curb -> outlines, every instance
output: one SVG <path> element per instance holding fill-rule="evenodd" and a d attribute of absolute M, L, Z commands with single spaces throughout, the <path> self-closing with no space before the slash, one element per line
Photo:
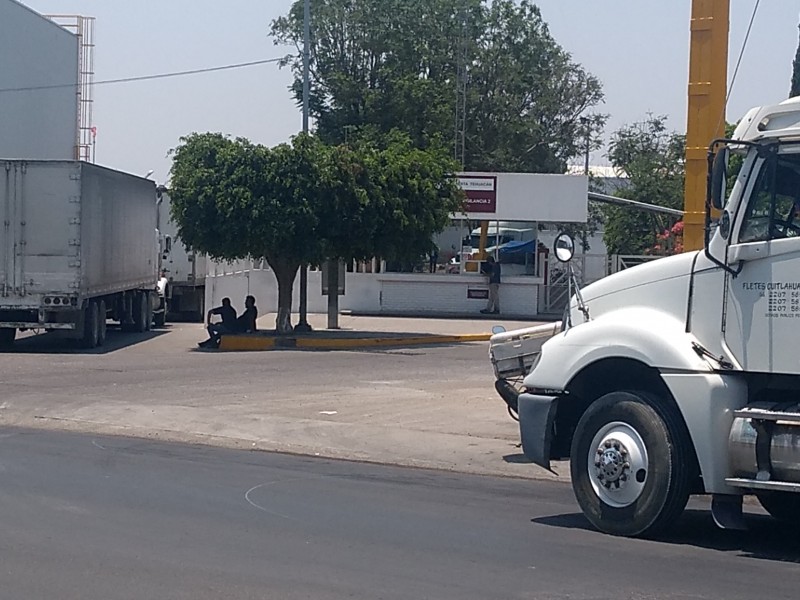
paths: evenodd
<path fill-rule="evenodd" d="M 222 337 L 219 350 L 231 352 L 262 351 L 281 349 L 322 350 L 344 350 L 383 347 L 396 347 L 483 342 L 488 341 L 492 334 L 478 334 L 428 335 L 363 338 L 282 338 L 266 336 L 228 335 Z"/>

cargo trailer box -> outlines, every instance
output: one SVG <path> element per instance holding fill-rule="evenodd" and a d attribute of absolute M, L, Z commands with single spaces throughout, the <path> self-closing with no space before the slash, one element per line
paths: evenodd
<path fill-rule="evenodd" d="M 153 181 L 79 161 L 42 161 L 0 160 L 0 214 L 3 218 L 0 233 L 0 329 L 7 331 L 19 329 L 65 330 L 92 346 L 103 340 L 106 316 L 119 321 L 125 326 L 140 330 L 148 329 L 157 277 L 158 257 L 158 233 L 156 227 L 156 190 Z"/>

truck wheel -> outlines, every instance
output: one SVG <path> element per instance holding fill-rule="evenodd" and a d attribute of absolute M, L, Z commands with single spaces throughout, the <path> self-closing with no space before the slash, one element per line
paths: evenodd
<path fill-rule="evenodd" d="M 138 333 L 143 333 L 147 331 L 148 323 L 148 298 L 146 294 L 142 292 L 136 292 L 133 302 L 133 309 L 134 331 Z"/>
<path fill-rule="evenodd" d="M 92 349 L 98 346 L 99 340 L 99 336 L 100 322 L 98 304 L 93 300 L 89 302 L 84 310 L 83 321 L 83 334 L 80 340 L 80 346 L 85 349 Z"/>
<path fill-rule="evenodd" d="M 143 292 L 143 301 L 145 308 L 146 312 L 145 317 L 145 331 L 151 331 L 153 324 L 153 296 L 147 292 Z"/>
<path fill-rule="evenodd" d="M 105 343 L 107 335 L 107 306 L 105 300 L 100 300 L 98 303 L 98 323 L 99 327 L 98 332 L 98 346 L 102 347 Z"/>
<path fill-rule="evenodd" d="M 592 404 L 580 419 L 574 434 L 571 451 L 571 471 L 573 490 L 583 512 L 594 527 L 612 535 L 644 537 L 654 535 L 679 517 L 688 501 L 694 459 L 688 437 L 683 428 L 676 410 L 657 406 L 653 397 L 643 392 L 611 392 Z"/>
<path fill-rule="evenodd" d="M 788 492 L 771 492 L 765 491 L 756 493 L 757 498 L 764 509 L 774 518 L 785 523 L 800 524 L 800 493 Z"/>
<path fill-rule="evenodd" d="M 13 345 L 16 335 L 16 328 L 4 328 L 0 330 L 0 348 L 7 348 Z"/>

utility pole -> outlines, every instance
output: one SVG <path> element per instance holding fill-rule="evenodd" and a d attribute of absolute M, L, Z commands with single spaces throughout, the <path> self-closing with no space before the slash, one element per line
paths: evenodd
<path fill-rule="evenodd" d="M 730 0 L 692 0 L 687 130 L 685 172 L 685 188 L 684 247 L 686 251 L 703 249 L 704 243 L 705 209 L 707 178 L 707 149 L 712 140 L 724 136 L 725 117 Z"/>
<path fill-rule="evenodd" d="M 309 67 L 310 53 L 310 0 L 304 0 L 304 38 L 303 61 L 303 92 L 302 123 L 303 133 L 309 133 L 310 88 L 310 71 Z M 307 320 L 308 278 L 308 265 L 304 263 L 300 266 L 299 319 L 294 331 L 303 332 L 310 332 L 312 329 Z"/>

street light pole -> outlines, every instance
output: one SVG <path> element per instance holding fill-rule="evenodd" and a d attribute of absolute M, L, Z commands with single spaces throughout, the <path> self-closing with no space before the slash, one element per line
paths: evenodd
<path fill-rule="evenodd" d="M 304 37 L 303 60 L 303 90 L 302 123 L 303 133 L 308 133 L 309 129 L 310 91 L 310 75 L 309 71 L 310 45 L 310 0 L 304 0 Z M 308 276 L 308 267 L 305 263 L 300 266 L 300 288 L 299 311 L 299 321 L 294 330 L 301 332 L 310 332 L 312 329 L 307 320 Z"/>

